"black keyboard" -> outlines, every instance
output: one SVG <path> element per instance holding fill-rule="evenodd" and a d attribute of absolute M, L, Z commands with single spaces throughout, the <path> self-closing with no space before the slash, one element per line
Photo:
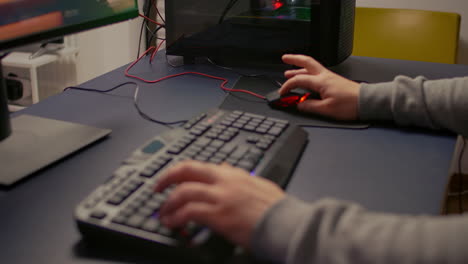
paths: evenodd
<path fill-rule="evenodd" d="M 171 251 L 190 259 L 197 258 L 203 262 L 209 262 L 213 259 L 229 253 L 232 248 L 229 244 L 208 229 L 193 223 L 181 229 L 171 230 L 161 224 L 158 218 L 158 210 L 172 189 L 170 187 L 161 193 L 155 193 L 153 189 L 157 178 L 164 169 L 182 160 L 191 159 L 206 162 L 218 163 L 226 162 L 234 166 L 242 168 L 253 174 L 270 179 L 285 188 L 292 173 L 307 143 L 307 134 L 303 129 L 284 120 L 244 112 L 213 109 L 194 118 L 181 127 L 169 130 L 153 138 L 132 153 L 113 174 L 111 178 L 97 188 L 76 207 L 75 218 L 80 231 L 87 240 L 116 244 L 131 245 L 149 250 Z"/>

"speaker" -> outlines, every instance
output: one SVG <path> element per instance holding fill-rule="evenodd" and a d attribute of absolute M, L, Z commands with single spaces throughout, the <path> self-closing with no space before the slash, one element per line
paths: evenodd
<path fill-rule="evenodd" d="M 28 106 L 32 104 L 32 91 L 31 84 L 30 80 L 25 78 L 21 78 L 14 74 L 10 73 L 5 78 L 5 82 L 7 97 L 9 103 L 24 106 Z"/>

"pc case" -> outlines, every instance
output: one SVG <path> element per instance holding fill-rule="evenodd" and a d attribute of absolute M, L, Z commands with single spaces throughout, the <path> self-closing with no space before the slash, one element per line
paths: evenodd
<path fill-rule="evenodd" d="M 205 0 L 165 0 L 166 30 L 166 51 L 168 55 L 175 55 L 182 56 L 188 61 L 196 57 L 207 57 L 214 60 L 251 62 L 256 61 L 271 63 L 281 63 L 280 57 L 286 53 L 298 53 L 312 56 L 325 65 L 332 66 L 340 63 L 352 54 L 354 27 L 355 0 L 221 0 L 217 1 Z"/>

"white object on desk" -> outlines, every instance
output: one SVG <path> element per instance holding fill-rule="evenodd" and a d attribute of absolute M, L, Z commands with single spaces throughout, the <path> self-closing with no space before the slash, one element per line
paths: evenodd
<path fill-rule="evenodd" d="M 9 74 L 12 73 L 21 78 L 29 80 L 32 98 L 31 103 L 32 104 L 36 103 L 45 98 L 55 93 L 60 92 L 66 87 L 76 84 L 76 54 L 78 53 L 78 49 L 74 47 L 69 47 L 57 51 L 53 54 L 43 54 L 37 57 L 31 58 L 31 52 L 13 52 L 2 60 L 3 70 L 5 77 Z"/>

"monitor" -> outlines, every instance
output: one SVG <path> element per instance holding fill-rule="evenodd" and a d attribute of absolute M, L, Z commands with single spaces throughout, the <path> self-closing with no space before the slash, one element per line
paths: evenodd
<path fill-rule="evenodd" d="M 63 0 L 0 0 L 0 119 L 0 152 L 5 150 L 3 147 L 13 130 L 10 121 L 10 114 L 8 110 L 5 81 L 1 72 L 1 59 L 17 47 L 29 44 L 51 40 L 58 37 L 113 23 L 130 19 L 138 16 L 138 11 L 137 0 L 81 0 L 77 1 Z M 5 157 L 9 157 L 10 154 L 0 153 L 0 164 Z M 57 126 L 65 125 L 69 125 L 61 123 Z M 48 122 L 45 126 L 49 126 Z"/>
<path fill-rule="evenodd" d="M 312 56 L 322 63 L 328 66 L 339 64 L 352 54 L 354 27 L 355 0 L 221 0 L 217 1 L 205 0 L 165 0 L 166 26 L 166 51 L 168 55 L 182 56 L 189 61 L 196 57 L 206 57 L 220 61 L 241 61 L 248 62 L 257 61 L 271 63 L 281 63 L 280 57 L 286 53 L 298 53 Z"/>

